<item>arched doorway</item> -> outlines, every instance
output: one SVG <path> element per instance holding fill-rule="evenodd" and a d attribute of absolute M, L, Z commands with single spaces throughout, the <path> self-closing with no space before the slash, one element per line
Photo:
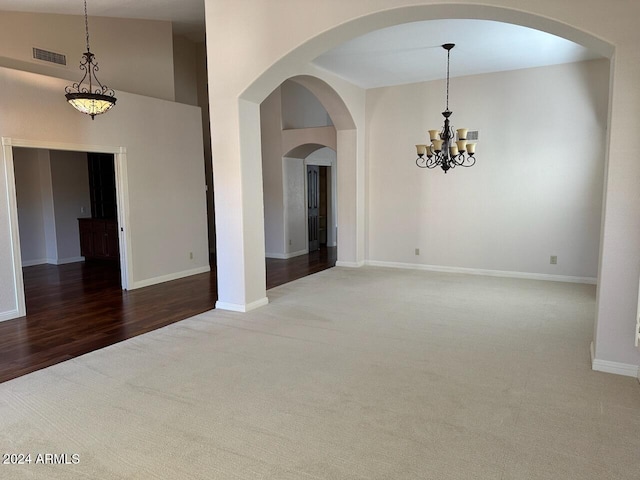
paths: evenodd
<path fill-rule="evenodd" d="M 215 11 L 208 12 L 210 52 L 218 54 L 217 61 L 239 57 L 247 59 L 248 66 L 241 71 L 211 77 L 222 88 L 213 95 L 211 108 L 222 107 L 214 115 L 233 120 L 228 130 L 218 133 L 227 137 L 239 134 L 240 140 L 220 147 L 220 154 L 230 159 L 251 163 L 256 156 L 255 141 L 256 104 L 285 79 L 303 73 L 322 78 L 336 90 L 349 108 L 357 128 L 353 132 L 353 150 L 349 154 L 356 166 L 351 186 L 354 191 L 353 217 L 348 219 L 356 233 L 354 254 L 344 263 L 360 264 L 360 246 L 364 253 L 365 185 L 364 138 L 365 119 L 362 98 L 363 92 L 314 68 L 310 63 L 316 56 L 346 40 L 380 28 L 420 20 L 451 18 L 474 18 L 506 22 L 546 31 L 584 45 L 611 59 L 614 55 L 614 45 L 628 45 L 628 50 L 617 49 L 611 72 L 611 91 L 620 90 L 620 95 L 611 97 L 610 122 L 619 126 L 607 133 L 607 172 L 600 262 L 595 350 L 595 358 L 606 358 L 626 364 L 638 363 L 638 353 L 625 338 L 624 330 L 632 333 L 625 336 L 632 339 L 637 303 L 637 288 L 638 268 L 628 269 L 630 257 L 637 259 L 638 255 L 633 246 L 639 240 L 640 234 L 628 235 L 630 224 L 639 232 L 638 208 L 628 215 L 607 215 L 616 205 L 625 203 L 625 193 L 631 186 L 628 179 L 640 176 L 640 168 L 630 164 L 622 148 L 624 135 L 631 136 L 636 122 L 624 102 L 628 86 L 638 81 L 638 72 L 627 65 L 640 63 L 629 52 L 633 51 L 630 28 L 604 25 L 596 21 L 597 14 L 586 10 L 576 13 L 576 5 L 569 1 L 566 5 L 539 6 L 535 14 L 522 11 L 520 1 L 504 1 L 508 8 L 489 6 L 470 0 L 464 4 L 395 6 L 361 5 L 349 11 L 334 9 L 317 13 L 317 24 L 290 29 L 287 36 L 255 53 L 251 53 L 251 42 L 216 52 Z M 273 24 L 260 15 L 256 20 L 261 39 L 269 31 L 277 32 L 284 20 L 302 14 L 303 6 L 272 13 Z M 241 281 L 232 275 L 229 290 L 246 304 L 260 295 L 260 289 Z M 253 248 L 245 242 L 246 249 L 242 256 L 244 273 L 248 273 L 247 263 L 256 264 L 261 256 L 248 253 L 261 248 L 256 244 Z M 254 218 L 260 208 L 260 200 L 246 198 L 247 216 Z M 231 229 L 229 240 L 244 238 L 240 229 Z M 229 99 L 241 98 L 237 106 Z M 607 329 L 601 325 L 602 318 L 607 323 Z M 234 269 L 232 265 L 228 265 L 230 274 Z M 237 18 L 246 19 L 242 12 Z"/>
<path fill-rule="evenodd" d="M 292 80 L 287 80 L 274 90 L 260 105 L 265 239 L 265 255 L 267 259 L 267 288 L 331 267 L 335 264 L 337 233 L 337 177 L 336 128 L 331 116 L 321 101 L 304 86 Z"/>

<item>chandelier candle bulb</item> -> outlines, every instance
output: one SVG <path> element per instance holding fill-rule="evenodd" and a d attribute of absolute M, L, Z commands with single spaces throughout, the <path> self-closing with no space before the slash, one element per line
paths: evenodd
<path fill-rule="evenodd" d="M 436 152 L 438 152 L 442 150 L 443 141 L 441 140 L 433 140 L 432 142 L 433 150 Z"/>
<path fill-rule="evenodd" d="M 476 144 L 474 143 L 470 143 L 466 144 L 466 150 L 470 155 L 475 153 L 475 148 Z"/>
<path fill-rule="evenodd" d="M 428 130 L 431 142 L 432 141 L 441 139 L 440 138 L 440 134 L 439 130 Z"/>
<path fill-rule="evenodd" d="M 454 145 L 453 145 L 449 147 L 450 153 L 453 157 L 454 156 L 458 155 L 458 147 Z"/>
<path fill-rule="evenodd" d="M 459 141 L 460 140 L 465 140 L 467 136 L 468 129 L 458 129 L 457 131 Z"/>
<path fill-rule="evenodd" d="M 465 152 L 466 148 L 466 144 L 467 144 L 466 140 L 457 140 L 456 143 L 457 147 L 460 152 Z"/>
<path fill-rule="evenodd" d="M 426 153 L 427 147 L 426 145 L 422 145 L 418 144 L 420 145 L 416 145 L 417 153 L 419 156 L 423 156 Z"/>

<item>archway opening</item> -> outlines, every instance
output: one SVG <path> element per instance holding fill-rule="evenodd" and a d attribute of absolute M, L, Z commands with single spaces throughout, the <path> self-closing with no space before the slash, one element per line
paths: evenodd
<path fill-rule="evenodd" d="M 341 132 L 352 136 L 350 144 L 352 148 L 347 157 L 353 161 L 353 174 L 348 180 L 348 189 L 353 193 L 343 205 L 344 198 L 340 195 L 340 208 L 347 209 L 347 215 L 340 215 L 341 246 L 344 233 L 351 228 L 349 237 L 352 248 L 344 258 L 344 265 L 358 266 L 364 263 L 366 219 L 367 213 L 365 152 L 367 146 L 364 129 L 366 122 L 363 102 L 359 100 L 364 92 L 354 90 L 339 79 L 333 78 L 311 65 L 312 60 L 322 53 L 344 41 L 365 33 L 388 26 L 420 20 L 443 18 L 479 18 L 500 21 L 527 26 L 556 34 L 596 49 L 603 55 L 610 58 L 613 53 L 613 46 L 587 33 L 555 20 L 513 10 L 473 5 L 421 5 L 377 12 L 355 19 L 349 19 L 334 28 L 330 28 L 296 47 L 289 45 L 276 62 L 255 79 L 250 86 L 240 93 L 240 150 L 244 159 L 246 153 L 255 153 L 255 134 L 249 130 L 256 120 L 250 120 L 251 108 L 246 108 L 249 104 L 262 101 L 271 90 L 285 78 L 292 78 L 304 71 L 306 78 L 322 77 L 324 84 L 340 93 L 352 115 L 352 128 L 338 129 L 338 138 Z M 347 154 L 338 147 L 338 157 Z"/>
<path fill-rule="evenodd" d="M 336 150 L 336 128 L 330 115 L 320 100 L 303 85 L 290 80 L 284 82 L 270 94 L 261 105 L 261 136 L 266 269 L 267 288 L 331 267 L 335 265 L 337 248 L 337 186 L 338 170 Z"/>

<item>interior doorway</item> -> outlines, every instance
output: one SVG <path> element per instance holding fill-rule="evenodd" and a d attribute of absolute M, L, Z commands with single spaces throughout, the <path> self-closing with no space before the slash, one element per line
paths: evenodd
<path fill-rule="evenodd" d="M 329 230 L 331 222 L 330 217 L 330 183 L 331 175 L 330 171 L 331 167 L 316 165 L 307 165 L 307 205 L 308 247 L 309 253 L 328 246 Z"/>
<path fill-rule="evenodd" d="M 320 211 L 320 196 L 321 198 L 320 188 L 319 171 L 320 167 L 315 165 L 307 165 L 307 213 L 308 235 L 308 250 L 311 252 L 318 250 L 320 246 L 319 239 L 320 221 L 319 223 Z"/>
<path fill-rule="evenodd" d="M 126 150 L 121 147 L 104 147 L 70 144 L 63 144 L 2 138 L 3 152 L 6 164 L 11 232 L 11 244 L 13 261 L 14 290 L 18 309 L 12 318 L 26 316 L 25 289 L 23 267 L 47 264 L 59 265 L 82 262 L 88 256 L 111 257 L 112 267 L 117 265 L 120 288 L 126 290 L 132 282 L 132 275 L 128 221 L 129 216 L 126 159 Z M 37 180 L 32 179 L 28 182 L 27 197 L 33 206 L 39 199 L 42 209 L 32 208 L 19 220 L 17 192 L 21 189 L 16 185 L 16 165 L 24 154 L 32 158 L 31 170 L 37 170 Z M 102 182 L 103 191 L 95 194 L 96 198 L 103 197 L 102 207 L 90 201 L 88 154 L 102 154 L 101 160 L 106 163 L 96 165 L 98 171 L 103 170 L 111 171 L 109 179 Z M 103 211 L 104 215 L 114 217 L 109 226 L 104 217 L 94 229 L 80 233 L 81 218 L 92 218 L 92 209 Z M 77 159 L 83 156 L 85 160 L 84 167 L 58 172 L 57 158 Z M 62 181 L 55 199 L 52 180 L 55 176 Z M 44 246 L 35 233 L 28 231 L 31 226 L 45 235 Z M 90 241 L 90 247 L 80 247 L 82 241 Z M 55 211 L 65 213 L 56 218 Z M 33 256 L 33 251 L 27 251 L 35 247 L 37 255 Z M 26 227 L 25 218 L 32 223 Z M 21 170 L 25 165 L 20 164 L 17 168 Z M 85 201 L 79 201 L 80 196 L 84 196 Z M 86 176 L 86 182 L 79 179 Z"/>
<path fill-rule="evenodd" d="M 121 288 L 119 234 L 117 215 L 117 199 L 114 154 L 27 148 L 15 148 L 13 152 L 16 202 L 26 313 L 32 313 L 33 297 L 37 295 L 39 308 L 53 302 L 48 308 L 54 308 L 61 294 L 66 295 L 65 286 L 74 274 L 80 283 L 89 282 L 86 288 L 91 288 L 91 279 L 100 278 L 103 286 L 105 281 L 114 288 Z"/>

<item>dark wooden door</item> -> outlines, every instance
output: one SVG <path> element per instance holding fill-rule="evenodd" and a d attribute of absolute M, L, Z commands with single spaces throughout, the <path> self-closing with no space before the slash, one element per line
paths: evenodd
<path fill-rule="evenodd" d="M 319 204 L 320 196 L 319 173 L 319 167 L 317 166 L 307 165 L 308 207 L 308 224 L 309 252 L 314 251 L 319 249 Z"/>

